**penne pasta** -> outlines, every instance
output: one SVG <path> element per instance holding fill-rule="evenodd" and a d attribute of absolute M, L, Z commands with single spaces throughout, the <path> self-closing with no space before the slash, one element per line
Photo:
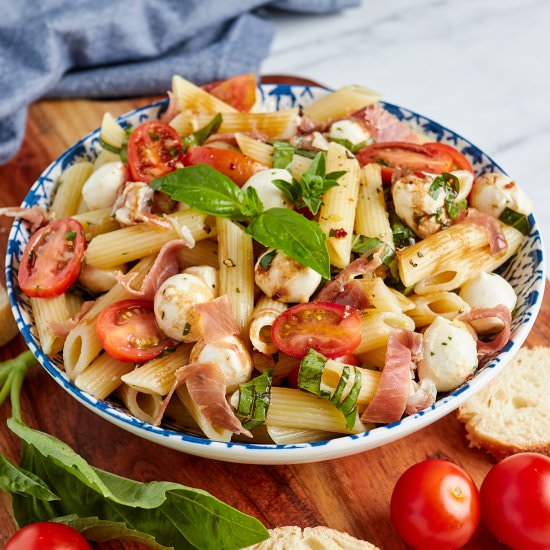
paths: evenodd
<path fill-rule="evenodd" d="M 120 361 L 110 356 L 106 353 L 103 353 L 93 361 L 87 369 L 76 377 L 74 382 L 77 387 L 98 399 L 103 400 L 118 388 L 122 384 L 121 377 L 125 374 L 131 371 L 134 367 L 133 363 Z"/>
<path fill-rule="evenodd" d="M 192 346 L 188 344 L 180 344 L 174 351 L 165 353 L 157 358 L 150 361 L 122 376 L 122 381 L 139 392 L 163 395 L 167 395 L 175 380 L 175 371 L 188 363 L 190 351 Z"/>
<path fill-rule="evenodd" d="M 269 435 L 273 442 L 278 445 L 288 445 L 312 442 L 323 441 L 334 437 L 333 433 L 325 431 L 284 427 L 268 424 L 266 427 Z"/>
<path fill-rule="evenodd" d="M 196 243 L 193 248 L 182 247 L 178 253 L 178 258 L 181 264 L 186 266 L 205 265 L 217 268 L 219 263 L 218 254 L 218 246 L 217 242 L 210 239 L 206 239 Z"/>
<path fill-rule="evenodd" d="M 114 118 L 110 113 L 105 113 L 102 122 L 100 132 L 100 139 L 111 146 L 118 149 L 122 147 L 126 140 L 126 135 L 125 131 L 119 123 Z"/>
<path fill-rule="evenodd" d="M 232 113 L 237 112 L 235 108 L 212 95 L 202 89 L 179 75 L 175 75 L 172 79 L 172 92 L 177 103 L 178 107 L 181 111 L 188 109 L 194 112 L 199 112 L 211 114 L 214 113 Z M 199 128 L 203 125 L 199 124 Z"/>
<path fill-rule="evenodd" d="M 366 364 L 375 367 L 379 369 L 383 369 L 385 365 L 385 361 L 387 346 L 385 346 L 369 350 L 358 355 L 361 364 Z"/>
<path fill-rule="evenodd" d="M 362 314 L 361 333 L 361 342 L 353 353 L 360 354 L 387 345 L 390 333 L 396 329 L 414 330 L 415 326 L 413 320 L 403 313 L 387 312 L 375 310 L 364 310 Z"/>
<path fill-rule="evenodd" d="M 103 165 L 107 163 L 114 162 L 120 162 L 120 155 L 112 152 L 105 149 L 101 149 L 93 164 L 93 169 L 94 171 Z"/>
<path fill-rule="evenodd" d="M 368 164 L 360 171 L 360 182 L 358 196 L 357 209 L 355 221 L 355 232 L 360 235 L 376 238 L 394 248 L 393 235 L 389 221 L 389 217 L 385 202 L 381 173 L 381 167 L 377 164 Z"/>
<path fill-rule="evenodd" d="M 272 167 L 272 162 L 273 146 L 260 140 L 251 137 L 242 133 L 237 133 L 235 137 L 238 145 L 242 153 L 247 156 L 265 165 L 270 168 Z"/>
<path fill-rule="evenodd" d="M 51 207 L 51 211 L 55 218 L 59 219 L 74 215 L 78 212 L 81 201 L 81 197 L 82 187 L 93 171 L 93 165 L 88 162 L 80 162 L 71 166 L 63 172 Z"/>
<path fill-rule="evenodd" d="M 339 268 L 343 268 L 350 262 L 351 250 L 359 184 L 359 165 L 356 159 L 348 152 L 346 148 L 336 143 L 330 143 L 327 155 L 326 172 L 345 171 L 344 175 L 339 178 L 338 185 L 328 190 L 323 197 L 324 202 L 320 209 L 319 216 L 319 224 L 322 230 L 327 236 L 327 245 L 331 264 Z"/>
<path fill-rule="evenodd" d="M 281 313 L 287 309 L 287 305 L 264 296 L 258 300 L 254 310 L 251 319 L 249 330 L 249 337 L 253 348 L 264 354 L 274 354 L 277 350 L 271 338 L 271 327 L 274 321 Z"/>
<path fill-rule="evenodd" d="M 252 239 L 239 225 L 224 218 L 217 218 L 219 270 L 219 295 L 228 295 L 233 315 L 242 331 L 247 329 L 254 306 L 254 259 L 252 243 Z"/>
<path fill-rule="evenodd" d="M 383 279 L 379 277 L 375 277 L 370 279 L 363 279 L 359 280 L 364 292 L 372 307 L 378 310 L 400 313 L 408 306 L 407 302 L 410 302 L 407 298 L 396 291 L 387 287 Z M 415 306 L 411 301 L 411 308 Z"/>
<path fill-rule="evenodd" d="M 343 87 L 304 107 L 304 114 L 318 122 L 327 122 L 345 117 L 351 113 L 380 100 L 381 97 L 379 93 L 364 87 L 356 85 L 349 85 Z"/>
<path fill-rule="evenodd" d="M 437 316 L 442 316 L 448 319 L 453 319 L 458 316 L 471 310 L 471 308 L 458 294 L 446 291 L 441 291 L 419 296 L 413 296 L 414 308 L 407 312 L 407 315 L 412 318 L 415 323 L 416 327 L 422 327 L 431 324 Z"/>
<path fill-rule="evenodd" d="M 292 175 L 296 180 L 300 180 L 303 173 L 307 171 L 312 162 L 312 159 L 300 155 L 294 154 L 292 158 L 291 166 L 290 167 L 290 171 Z"/>
<path fill-rule="evenodd" d="M 162 397 L 156 394 L 142 393 L 124 384 L 116 391 L 119 397 L 131 414 L 140 420 L 146 423 L 153 424 L 154 420 L 159 412 L 162 404 Z"/>
<path fill-rule="evenodd" d="M 193 111 L 189 109 L 185 109 L 176 115 L 168 124 L 177 131 L 181 135 L 188 135 L 197 131 L 199 127 L 197 116 Z"/>
<path fill-rule="evenodd" d="M 86 262 L 102 269 L 143 258 L 148 255 L 156 253 L 168 242 L 179 237 L 176 229 L 165 229 L 143 223 L 95 236 L 90 243 L 86 252 Z M 209 217 L 192 210 L 186 210 L 165 216 L 177 225 L 187 227 L 194 240 L 198 241 L 215 235 L 215 225 L 210 225 Z"/>
<path fill-rule="evenodd" d="M 119 229 L 119 224 L 113 216 L 111 207 L 101 209 L 93 210 L 73 215 L 72 218 L 78 221 L 82 224 L 88 240 L 103 233 L 107 233 Z"/>

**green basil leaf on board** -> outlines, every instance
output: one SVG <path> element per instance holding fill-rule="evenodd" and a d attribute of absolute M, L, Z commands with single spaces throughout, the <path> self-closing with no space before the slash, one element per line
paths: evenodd
<path fill-rule="evenodd" d="M 326 236 L 320 228 L 318 223 L 309 220 L 295 211 L 283 208 L 270 208 L 252 220 L 245 231 L 262 245 L 279 250 L 303 264 L 313 269 L 326 279 L 330 279 L 330 262 L 326 242 Z"/>
<path fill-rule="evenodd" d="M 291 163 L 293 155 L 294 155 L 295 149 L 290 143 L 282 141 L 273 142 L 272 164 L 273 168 L 283 169 L 287 169 Z"/>
<path fill-rule="evenodd" d="M 251 545 L 268 538 L 268 532 L 259 521 L 225 504 L 204 491 L 169 482 L 141 483 L 94 468 L 66 444 L 52 436 L 26 426 L 21 419 L 20 400 L 21 386 L 26 372 L 36 361 L 30 352 L 25 352 L 18 357 L 0 364 L 0 401 L 10 395 L 13 415 L 7 422 L 9 428 L 23 440 L 23 454 L 19 468 L 0 455 L 0 489 L 12 494 L 12 505 L 15 518 L 20 527 L 39 521 L 60 521 L 82 529 L 93 541 L 122 537 L 141 542 L 158 549 L 173 548 L 177 550 L 195 549 L 216 550 L 220 548 L 237 549 Z"/>
<path fill-rule="evenodd" d="M 184 202 L 193 208 L 205 213 L 217 216 L 230 218 L 234 220 L 241 220 L 243 216 L 241 211 L 242 191 L 235 183 L 223 174 L 204 164 L 182 168 L 153 180 L 149 185 L 154 189 L 166 192 L 175 200 Z"/>
<path fill-rule="evenodd" d="M 74 514 L 71 515 L 53 518 L 50 521 L 66 525 L 80 532 L 87 540 L 100 543 L 118 539 L 140 543 L 145 545 L 149 548 L 160 550 L 170 550 L 174 546 L 165 546 L 157 543 L 152 535 L 128 528 L 124 522 L 104 520 L 94 517 L 90 517 L 82 518 Z"/>
<path fill-rule="evenodd" d="M 517 212 L 507 207 L 505 208 L 499 217 L 499 220 L 508 225 L 518 230 L 524 235 L 528 235 L 530 231 L 530 224 L 528 218 L 523 214 Z"/>

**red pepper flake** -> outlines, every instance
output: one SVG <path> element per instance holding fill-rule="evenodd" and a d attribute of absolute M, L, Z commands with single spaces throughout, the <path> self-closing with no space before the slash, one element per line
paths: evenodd
<path fill-rule="evenodd" d="M 336 229 L 331 229 L 329 235 L 329 237 L 331 237 L 339 239 L 345 238 L 348 234 L 343 228 L 338 228 Z"/>

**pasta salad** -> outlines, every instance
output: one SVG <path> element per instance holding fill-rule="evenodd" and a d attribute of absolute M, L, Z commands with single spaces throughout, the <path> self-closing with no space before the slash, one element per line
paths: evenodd
<path fill-rule="evenodd" d="M 108 112 L 103 119 L 99 140 L 102 150 L 94 162 L 77 162 L 63 172 L 50 209 L 3 209 L 2 213 L 27 219 L 34 231 L 21 259 L 18 277 L 20 290 L 30 297 L 38 337 L 46 355 L 62 354 L 65 371 L 76 386 L 97 398 L 114 400 L 144 422 L 166 425 L 214 440 L 285 444 L 318 441 L 391 423 L 432 405 L 440 393 L 452 391 L 471 378 L 484 358 L 500 351 L 509 340 L 516 295 L 509 283 L 493 271 L 514 255 L 528 231 L 532 203 L 515 182 L 501 173 L 475 174 L 467 158 L 450 145 L 430 141 L 383 108 L 378 93 L 355 85 L 341 88 L 302 108 L 265 112 L 257 107 L 255 75 L 243 75 L 201 88 L 175 75 L 168 106 L 159 120 L 148 120 L 134 127 L 122 127 Z"/>

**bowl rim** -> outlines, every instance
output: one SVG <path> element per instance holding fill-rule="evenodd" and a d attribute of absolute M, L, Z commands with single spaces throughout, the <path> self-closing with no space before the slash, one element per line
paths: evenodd
<path fill-rule="evenodd" d="M 314 462 L 347 456 L 386 444 L 417 431 L 447 415 L 484 386 L 497 374 L 519 349 L 527 337 L 535 321 L 541 306 L 545 287 L 546 271 L 542 239 L 536 219 L 533 215 L 531 233 L 538 241 L 541 254 L 540 275 L 533 288 L 536 296 L 529 307 L 530 318 L 516 329 L 513 339 L 473 378 L 474 384 L 467 383 L 440 399 L 430 407 L 391 424 L 381 426 L 359 434 L 342 435 L 334 439 L 318 442 L 284 445 L 214 441 L 159 426 L 153 426 L 134 417 L 117 406 L 103 400 L 99 400 L 76 387 L 41 349 L 31 332 L 31 325 L 25 322 L 19 305 L 13 265 L 14 258 L 11 243 L 15 241 L 22 224 L 22 220 L 15 220 L 10 231 L 6 255 L 6 286 L 13 314 L 27 345 L 42 366 L 59 385 L 86 407 L 108 421 L 134 434 L 162 445 L 198 456 L 231 462 L 254 464 L 284 464 Z M 29 206 L 28 200 L 34 188 L 58 165 L 74 155 L 84 143 L 91 141 L 99 135 L 100 128 L 96 128 L 71 146 L 54 160 L 40 175 L 30 188 L 21 206 Z M 430 118 L 404 107 L 386 102 L 380 102 L 385 107 L 406 111 L 463 141 L 487 159 L 500 172 L 507 174 L 493 159 L 464 137 Z M 167 106 L 168 99 L 163 99 L 122 114 L 116 120 L 123 121 L 138 114 Z M 301 85 L 289 85 L 293 88 L 331 90 L 323 86 Z M 278 84 L 258 85 L 261 94 L 265 97 L 263 89 L 268 89 Z"/>

